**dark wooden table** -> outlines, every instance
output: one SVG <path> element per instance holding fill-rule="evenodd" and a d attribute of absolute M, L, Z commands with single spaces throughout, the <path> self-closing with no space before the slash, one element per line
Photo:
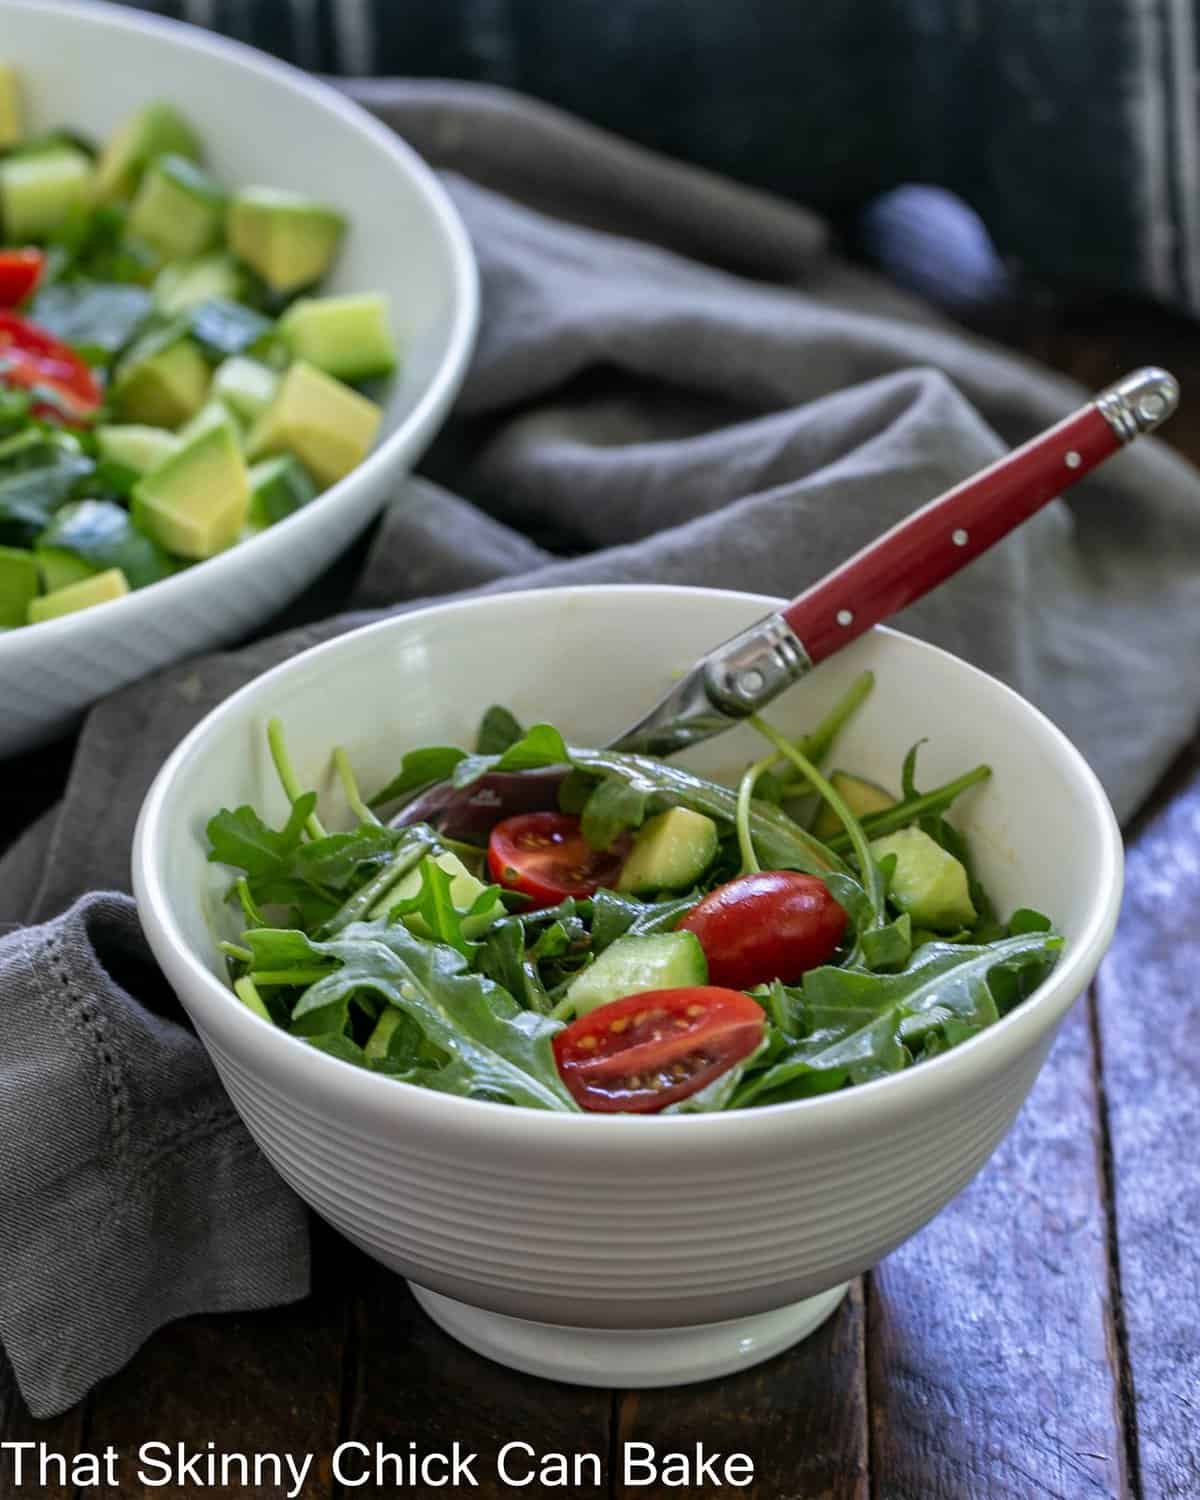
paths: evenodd
<path fill-rule="evenodd" d="M 759 1500 L 1061 1500 L 1197 1500 L 1200 1495 L 1200 785 L 1200 739 L 1180 760 L 1130 834 L 1127 896 L 1118 936 L 1092 994 L 1078 1004 L 1012 1133 L 973 1184 L 927 1228 L 859 1282 L 830 1323 L 800 1347 L 740 1376 L 689 1388 L 643 1393 L 565 1388 L 508 1372 L 465 1351 L 423 1318 L 404 1284 L 321 1230 L 315 1293 L 304 1305 L 261 1315 L 190 1319 L 160 1332 L 127 1369 L 63 1419 L 33 1423 L 14 1392 L 0 1388 L 0 1440 L 37 1440 L 68 1453 L 114 1445 L 127 1457 L 151 1439 L 238 1452 L 322 1454 L 302 1495 L 336 1495 L 328 1458 L 341 1440 L 436 1450 L 457 1441 L 481 1455 L 478 1494 L 564 1494 L 563 1488 L 505 1489 L 490 1462 L 503 1442 L 522 1439 L 540 1451 L 593 1452 L 605 1457 L 605 1485 L 572 1493 L 663 1497 L 714 1490 L 624 1486 L 616 1458 L 623 1442 L 652 1442 L 660 1452 L 706 1446 L 752 1456 Z M 1011 341 L 1096 387 L 1137 363 L 1163 361 L 1200 392 L 1200 329 L 1149 309 L 1113 303 L 1030 318 L 1007 329 Z M 52 799 L 70 751 L 31 756 L 7 782 L 26 787 L 22 819 Z M 1169 440 L 1200 461 L 1200 421 L 1193 413 L 1169 428 Z M 201 1495 L 194 1485 L 142 1490 L 126 1461 L 120 1495 Z M 17 1500 L 8 1467 L 0 1460 L 0 1500 Z M 368 1497 L 398 1492 L 369 1484 L 348 1492 Z"/>

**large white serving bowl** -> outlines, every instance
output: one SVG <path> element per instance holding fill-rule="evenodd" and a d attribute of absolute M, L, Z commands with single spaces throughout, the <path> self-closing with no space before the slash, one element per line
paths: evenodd
<path fill-rule="evenodd" d="M 434 1094 L 353 1068 L 258 1020 L 228 990 L 216 941 L 238 929 L 223 900 L 229 872 L 206 863 L 204 825 L 217 808 L 250 803 L 281 822 L 286 810 L 265 750 L 265 722 L 280 715 L 302 784 L 320 789 L 323 815 L 335 826 L 350 822 L 328 769 L 334 741 L 346 746 L 368 791 L 392 775 L 404 750 L 426 743 L 468 743 L 482 710 L 502 701 L 527 722 L 549 717 L 577 743 L 600 743 L 639 715 L 680 669 L 778 603 L 755 595 L 649 586 L 550 590 L 455 603 L 387 620 L 310 651 L 253 682 L 206 718 L 173 753 L 147 796 L 134 843 L 134 885 L 149 943 L 192 1018 L 246 1124 L 283 1177 L 350 1240 L 411 1280 L 426 1309 L 468 1344 L 518 1367 L 582 1383 L 671 1384 L 749 1365 L 804 1335 L 834 1307 L 847 1282 L 918 1230 L 975 1175 L 1010 1126 L 1070 1005 L 1088 983 L 1113 933 L 1121 891 L 1123 846 L 1108 800 L 1083 758 L 1047 719 L 1007 687 L 941 650 L 879 628 L 786 693 L 770 710 L 772 721 L 793 734 L 812 726 L 864 667 L 875 670 L 876 690 L 838 745 L 837 763 L 894 786 L 905 750 L 923 737 L 922 780 L 933 785 L 985 760 L 994 777 L 962 799 L 959 817 L 1001 909 L 1030 904 L 1053 915 L 1067 939 L 1060 963 L 1034 996 L 976 1039 L 910 1071 L 838 1094 L 740 1113 L 687 1117 L 563 1116 Z M 742 727 L 691 753 L 690 764 L 713 774 L 734 775 L 763 743 Z"/>
<path fill-rule="evenodd" d="M 33 130 L 68 124 L 100 139 L 149 98 L 171 100 L 200 130 L 214 171 L 229 184 L 261 183 L 308 192 L 344 211 L 350 227 L 328 290 L 379 290 L 390 295 L 395 332 L 403 351 L 403 369 L 389 384 L 380 437 L 368 460 L 302 511 L 246 543 L 162 582 L 95 609 L 0 635 L 0 756 L 35 745 L 66 729 L 88 703 L 158 667 L 243 635 L 270 617 L 318 575 L 383 506 L 430 441 L 462 382 L 479 317 L 474 257 L 459 216 L 433 174 L 399 138 L 333 89 L 252 49 L 194 28 L 115 6 L 54 0 L 0 0 L 0 56 L 20 68 Z"/>

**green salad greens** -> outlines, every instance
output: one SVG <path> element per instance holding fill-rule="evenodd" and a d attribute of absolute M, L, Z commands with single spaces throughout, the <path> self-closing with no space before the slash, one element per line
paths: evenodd
<path fill-rule="evenodd" d="M 553 1110 L 690 1113 L 764 1106 L 859 1085 L 921 1063 L 976 1035 L 1024 1000 L 1052 969 L 1063 943 L 1045 916 L 1023 908 L 1001 919 L 975 874 L 966 837 L 946 816 L 955 800 L 991 774 L 981 765 L 938 787 L 918 787 L 918 745 L 903 759 L 896 793 L 843 770 L 821 772 L 840 730 L 872 689 L 866 673 L 814 732 L 794 742 L 757 718 L 765 752 L 731 788 L 656 758 L 572 746 L 548 723 L 525 729 L 503 708 L 488 710 L 474 750 L 429 746 L 403 755 L 394 777 L 366 803 L 343 750 L 332 753 L 356 826 L 330 833 L 318 819 L 315 794 L 298 786 L 277 720 L 269 728 L 270 748 L 292 811 L 282 828 L 271 828 L 251 806 L 220 810 L 208 823 L 209 857 L 237 872 L 228 895 L 243 919 L 240 940 L 222 944 L 236 995 L 258 1016 L 346 1062 L 453 1095 Z"/>
<path fill-rule="evenodd" d="M 0 631 L 23 627 L 107 602 L 221 552 L 287 517 L 352 470 L 369 452 L 382 418 L 373 383 L 392 372 L 397 361 L 387 297 L 375 294 L 321 295 L 320 284 L 335 263 L 348 227 L 342 213 L 316 199 L 272 186 L 226 184 L 206 165 L 204 145 L 191 123 L 166 103 L 147 103 L 100 145 L 66 128 L 35 134 L 26 127 L 22 78 L 0 58 Z"/>

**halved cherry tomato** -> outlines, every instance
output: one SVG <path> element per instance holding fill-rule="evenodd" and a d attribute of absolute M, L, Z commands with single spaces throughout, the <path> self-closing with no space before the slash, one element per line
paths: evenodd
<path fill-rule="evenodd" d="M 0 312 L 0 382 L 44 394 L 45 399 L 34 403 L 33 414 L 70 425 L 87 422 L 99 408 L 103 396 L 95 377 L 86 363 L 71 348 L 30 321 L 10 312 Z"/>
<path fill-rule="evenodd" d="M 500 822 L 492 829 L 488 846 L 488 864 L 493 879 L 506 888 L 519 891 L 530 897 L 535 907 L 556 905 L 568 897 L 584 898 L 591 895 L 601 886 L 614 884 L 631 842 L 626 836 L 605 852 L 592 849 L 582 836 L 579 817 L 545 811 L 519 815 Z"/>
<path fill-rule="evenodd" d="M 845 931 L 847 915 L 820 878 L 792 871 L 768 871 L 740 877 L 715 889 L 687 913 L 677 927 L 694 933 L 704 950 L 713 983 L 746 990 L 777 978 L 788 984 L 831 958 Z"/>
<path fill-rule="evenodd" d="M 35 248 L 0 250 L 0 307 L 7 308 L 16 307 L 34 290 L 41 275 L 45 259 L 44 253 Z"/>
<path fill-rule="evenodd" d="M 749 997 L 731 989 L 705 986 L 642 992 L 600 1006 L 555 1035 L 553 1044 L 560 1075 L 576 1102 L 587 1111 L 652 1113 L 695 1093 L 755 1050 L 764 1035 L 765 1016 L 761 1007 Z"/>

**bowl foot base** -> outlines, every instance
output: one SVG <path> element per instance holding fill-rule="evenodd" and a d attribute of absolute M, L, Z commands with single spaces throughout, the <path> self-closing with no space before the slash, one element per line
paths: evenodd
<path fill-rule="evenodd" d="M 553 1325 L 519 1319 L 478 1309 L 409 1283 L 420 1306 L 445 1332 L 480 1354 L 503 1365 L 552 1380 L 586 1386 L 645 1388 L 682 1385 L 721 1376 L 762 1362 L 810 1335 L 832 1314 L 847 1290 L 847 1283 L 781 1309 L 721 1323 L 661 1330 L 605 1330 Z"/>

